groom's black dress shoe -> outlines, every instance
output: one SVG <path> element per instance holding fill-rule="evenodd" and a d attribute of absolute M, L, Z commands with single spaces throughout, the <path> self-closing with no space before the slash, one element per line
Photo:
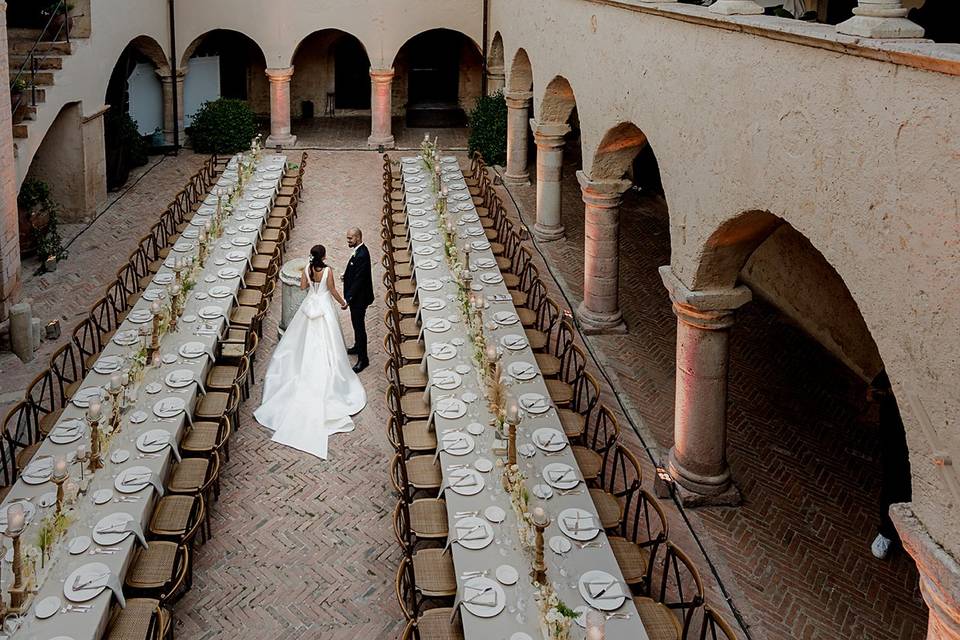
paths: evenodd
<path fill-rule="evenodd" d="M 369 366 L 369 362 L 364 361 L 366 362 L 359 362 L 352 368 L 354 372 L 358 374 L 362 371 Z"/>
<path fill-rule="evenodd" d="M 347 354 L 350 355 L 357 355 L 357 349 L 355 345 L 347 349 Z"/>

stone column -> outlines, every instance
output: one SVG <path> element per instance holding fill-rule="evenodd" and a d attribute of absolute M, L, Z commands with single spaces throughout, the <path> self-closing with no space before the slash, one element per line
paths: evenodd
<path fill-rule="evenodd" d="M 581 325 L 586 333 L 625 333 L 626 329 L 619 306 L 619 208 L 622 194 L 632 183 L 628 180 L 593 181 L 583 171 L 577 171 L 577 177 L 581 187 L 585 210 L 584 285 L 584 298 L 577 311 Z"/>
<path fill-rule="evenodd" d="M 929 610 L 927 640 L 960 640 L 960 565 L 932 536 L 927 528 L 914 512 L 911 503 L 901 503 L 890 506 L 890 515 L 905 549 L 914 560 L 918 568 L 920 589 Z"/>
<path fill-rule="evenodd" d="M 921 38 L 924 34 L 924 29 L 907 18 L 908 10 L 902 6 L 901 0 L 858 0 L 858 7 L 853 9 L 854 16 L 836 26 L 837 33 L 867 38 L 887 39 L 892 38 Z"/>
<path fill-rule="evenodd" d="M 177 121 L 174 123 L 174 75 L 170 73 L 165 74 L 158 72 L 162 88 L 163 133 L 166 144 L 174 144 L 174 126 L 179 132 L 179 140 L 182 145 L 185 137 L 184 124 L 184 78 L 187 70 L 178 70 L 176 74 L 176 90 L 177 96 L 176 115 Z"/>
<path fill-rule="evenodd" d="M 291 147 L 296 143 L 296 137 L 291 132 L 290 82 L 294 71 L 294 66 L 286 68 L 267 68 L 266 71 L 270 84 L 271 124 L 271 133 L 265 143 L 266 148 L 278 146 Z"/>
<path fill-rule="evenodd" d="M 669 471 L 685 504 L 729 505 L 739 503 L 739 493 L 732 483 L 725 453 L 726 441 L 728 330 L 734 324 L 734 311 L 752 298 L 751 292 L 745 285 L 723 290 L 691 291 L 674 273 L 671 266 L 660 266 L 661 277 L 670 294 L 677 319 L 675 418 L 674 445 L 669 454 Z"/>
<path fill-rule="evenodd" d="M 20 291 L 21 277 L 19 235 L 19 220 L 17 202 L 18 191 L 16 173 L 16 166 L 13 153 L 12 122 L 10 99 L 5 99 L 0 106 L 0 321 L 6 320 L 9 308 L 17 299 Z M 9 67 L 7 47 L 6 4 L 0 1 L 0 86 L 9 87 Z"/>
<path fill-rule="evenodd" d="M 504 93 L 508 110 L 507 123 L 507 163 L 503 181 L 506 185 L 529 185 L 529 178 L 527 164 L 527 128 L 529 124 L 529 109 L 532 97 L 532 92 L 508 92 Z"/>
<path fill-rule="evenodd" d="M 493 95 L 500 91 L 503 91 L 505 86 L 505 72 L 503 66 L 494 66 L 487 69 L 487 90 L 489 95 Z"/>
<path fill-rule="evenodd" d="M 561 214 L 561 174 L 563 155 L 564 135 L 570 131 L 570 127 L 564 123 L 541 123 L 531 120 L 530 124 L 534 131 L 534 136 L 537 149 L 537 209 L 534 233 L 540 241 L 550 241 L 562 239 L 565 234 Z"/>
<path fill-rule="evenodd" d="M 371 68 L 369 73 L 371 78 L 371 134 L 368 139 L 368 146 L 375 147 L 394 148 L 395 142 L 392 132 L 392 83 L 394 76 L 394 68 L 376 69 Z"/>
<path fill-rule="evenodd" d="M 751 15 L 764 13 L 764 9 L 752 0 L 718 0 L 707 8 L 710 12 L 725 15 Z"/>

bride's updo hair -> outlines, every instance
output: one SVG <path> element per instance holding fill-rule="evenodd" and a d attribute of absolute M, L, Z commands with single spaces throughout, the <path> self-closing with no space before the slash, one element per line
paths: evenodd
<path fill-rule="evenodd" d="M 318 245 L 313 246 L 310 252 L 311 256 L 310 263 L 311 268 L 319 271 L 326 267 L 325 261 L 326 251 L 323 245 L 318 244 Z"/>

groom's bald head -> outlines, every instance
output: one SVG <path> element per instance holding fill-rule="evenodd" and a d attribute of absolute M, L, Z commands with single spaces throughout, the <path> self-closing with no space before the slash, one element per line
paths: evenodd
<path fill-rule="evenodd" d="M 358 246 L 362 241 L 362 231 L 357 227 L 353 227 L 348 230 L 346 234 L 348 246 L 352 248 Z"/>

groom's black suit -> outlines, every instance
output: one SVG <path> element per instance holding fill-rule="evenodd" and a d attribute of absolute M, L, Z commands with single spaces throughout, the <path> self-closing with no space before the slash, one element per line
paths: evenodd
<path fill-rule="evenodd" d="M 365 245 L 359 244 L 344 271 L 343 283 L 344 289 L 344 298 L 350 308 L 351 320 L 355 336 L 354 347 L 358 357 L 358 364 L 366 365 L 368 361 L 367 340 L 365 325 L 365 317 L 366 309 L 374 300 L 370 255 Z"/>

